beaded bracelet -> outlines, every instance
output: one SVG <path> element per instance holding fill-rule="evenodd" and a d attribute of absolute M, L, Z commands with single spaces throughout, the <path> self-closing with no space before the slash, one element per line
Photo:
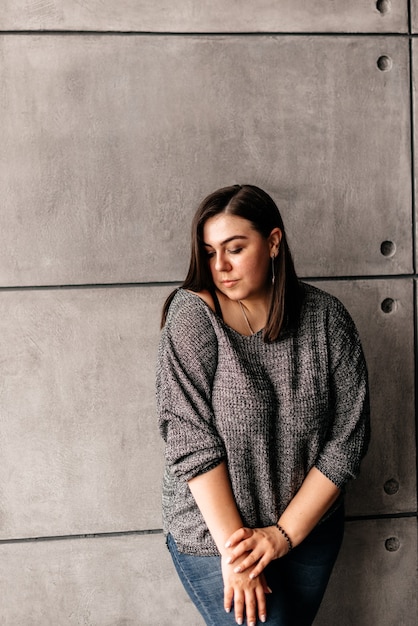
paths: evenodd
<path fill-rule="evenodd" d="M 293 549 L 293 545 L 291 540 L 287 533 L 286 532 L 279 523 L 278 521 L 276 524 L 276 526 L 281 533 L 284 537 L 285 538 L 288 545 L 288 553 Z"/>

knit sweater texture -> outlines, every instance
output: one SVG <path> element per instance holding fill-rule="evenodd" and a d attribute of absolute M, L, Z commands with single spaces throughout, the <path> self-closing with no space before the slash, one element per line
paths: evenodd
<path fill-rule="evenodd" d="M 171 533 L 180 551 L 198 555 L 219 555 L 217 548 L 186 482 L 226 461 L 236 503 L 245 527 L 261 527 L 275 524 L 300 487 L 310 468 L 315 467 L 340 488 L 357 475 L 369 442 L 369 402 L 366 364 L 357 331 L 349 314 L 338 299 L 310 285 L 302 284 L 304 299 L 297 331 L 271 343 L 264 342 L 262 331 L 250 336 L 242 335 L 225 324 L 198 295 L 179 288 L 171 304 L 160 342 L 157 367 L 157 402 L 160 432 L 165 442 L 166 465 L 163 484 L 163 529 Z"/>

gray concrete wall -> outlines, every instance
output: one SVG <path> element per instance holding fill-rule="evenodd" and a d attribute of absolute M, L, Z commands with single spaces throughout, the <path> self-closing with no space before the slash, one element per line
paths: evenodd
<path fill-rule="evenodd" d="M 416 270 L 415 168 L 418 1 L 349 2 L 293 0 L 249 2 L 135 1 L 5 0 L 0 15 L 0 331 L 0 624 L 7 626 L 174 626 L 203 624 L 177 581 L 160 532 L 160 489 L 162 450 L 156 427 L 154 403 L 154 367 L 160 307 L 169 290 L 183 277 L 187 263 L 189 221 L 200 198 L 218 186 L 249 181 L 269 190 L 282 209 L 300 275 L 337 295 L 348 306 L 360 330 L 370 368 L 373 441 L 360 478 L 350 488 L 347 500 L 347 530 L 343 549 L 315 626 L 415 626 L 417 619 L 417 513 L 415 384 Z"/>

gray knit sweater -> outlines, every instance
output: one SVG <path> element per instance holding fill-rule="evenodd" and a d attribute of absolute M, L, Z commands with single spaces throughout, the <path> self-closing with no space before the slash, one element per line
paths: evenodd
<path fill-rule="evenodd" d="M 160 343 L 157 368 L 157 401 L 160 431 L 165 443 L 166 468 L 163 489 L 163 530 L 172 534 L 180 551 L 200 555 L 217 555 L 218 551 L 188 487 L 188 480 L 226 461 L 237 506 L 246 527 L 260 527 L 273 525 L 296 493 L 309 470 L 314 466 L 339 487 L 358 474 L 360 462 L 367 448 L 369 437 L 369 413 L 367 371 L 357 332 L 348 312 L 337 299 L 311 285 L 303 285 L 305 293 L 298 331 L 273 343 L 264 343 L 262 331 L 250 336 L 243 336 L 229 327 L 195 294 L 179 289 L 171 305 Z"/>

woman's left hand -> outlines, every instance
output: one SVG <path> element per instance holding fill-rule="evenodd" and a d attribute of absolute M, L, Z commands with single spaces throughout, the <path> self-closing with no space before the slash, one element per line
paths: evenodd
<path fill-rule="evenodd" d="M 239 557 L 247 553 L 246 557 L 237 567 L 234 571 L 237 573 L 242 572 L 254 566 L 249 578 L 256 578 L 272 560 L 285 556 L 289 548 L 286 540 L 275 525 L 270 527 L 256 528 L 253 529 L 244 527 L 234 532 L 229 538 L 225 545 L 229 550 L 229 554 L 228 563 L 232 564 Z"/>

